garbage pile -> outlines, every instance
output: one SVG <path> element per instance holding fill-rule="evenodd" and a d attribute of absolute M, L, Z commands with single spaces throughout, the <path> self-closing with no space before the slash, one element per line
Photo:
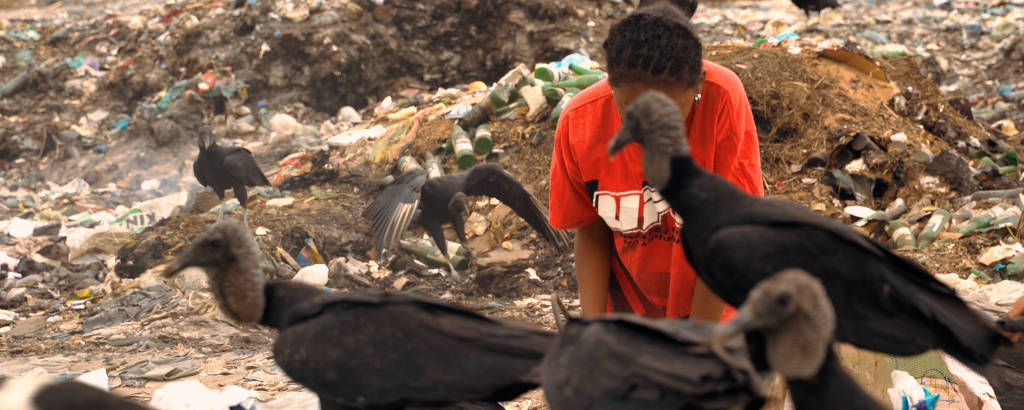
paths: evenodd
<path fill-rule="evenodd" d="M 1024 83 L 1020 75 L 1024 67 L 1024 2 L 1013 0 L 992 3 L 951 0 L 921 1 L 882 1 L 844 2 L 841 8 L 824 10 L 818 17 L 806 18 L 793 6 L 782 1 L 739 3 L 710 3 L 702 5 L 693 19 L 705 39 L 713 43 L 727 43 L 794 50 L 802 46 L 839 42 L 873 56 L 896 57 L 906 56 L 918 61 L 921 73 L 936 84 L 950 100 L 960 99 L 974 117 L 1003 136 L 1019 138 L 1020 127 L 1024 118 Z"/>
<path fill-rule="evenodd" d="M 448 265 L 419 229 L 406 232 L 398 259 L 379 260 L 361 212 L 382 188 L 409 169 L 419 167 L 434 175 L 452 173 L 482 162 L 500 163 L 546 205 L 554 129 L 562 107 L 576 93 L 602 78 L 600 43 L 609 24 L 632 8 L 627 1 L 589 1 L 439 2 L 251 0 L 238 9 L 229 2 L 140 3 L 131 8 L 8 21 L 0 25 L 0 180 L 0 339 L 6 357 L 1 373 L 19 374 L 38 368 L 69 377 L 104 368 L 112 390 L 147 401 L 183 394 L 228 394 L 179 385 L 157 396 L 163 382 L 199 379 L 205 386 L 242 387 L 261 400 L 285 400 L 280 408 L 308 405 L 309 398 L 270 361 L 267 330 L 237 328 L 219 316 L 201 272 L 187 271 L 168 284 L 156 275 L 169 258 L 217 218 L 218 198 L 202 189 L 192 174 L 197 132 L 208 126 L 221 145 L 242 145 L 253 152 L 272 185 L 250 189 L 249 221 L 273 275 L 339 289 L 379 288 L 422 293 L 461 303 L 485 314 L 551 325 L 548 294 L 576 292 L 571 257 L 555 255 L 510 209 L 490 199 L 472 202 L 467 220 L 468 248 L 448 242 L 456 269 L 472 272 L 472 280 L 455 286 L 440 276 Z M 693 20 L 706 39 L 708 59 L 732 69 L 743 80 L 758 126 L 767 194 L 796 201 L 857 227 L 926 266 L 991 316 L 1003 315 L 1023 289 L 1024 247 L 1021 243 L 1021 106 L 1024 3 L 1010 1 L 988 6 L 962 1 L 903 1 L 863 6 L 860 1 L 809 19 L 787 1 L 703 4 Z M 536 394 L 519 401 L 520 408 L 544 408 Z M 223 210 L 238 218 L 238 200 L 228 200 Z"/>

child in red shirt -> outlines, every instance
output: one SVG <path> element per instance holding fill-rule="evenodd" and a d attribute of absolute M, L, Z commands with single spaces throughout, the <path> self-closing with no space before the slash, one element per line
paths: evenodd
<path fill-rule="evenodd" d="M 603 46 L 607 54 L 609 78 L 587 88 L 566 105 L 558 123 L 551 169 L 550 194 L 550 224 L 560 229 L 576 229 L 575 260 L 584 316 L 597 316 L 606 311 L 631 312 L 650 317 L 682 317 L 712 321 L 731 317 L 732 311 L 699 280 L 687 260 L 680 243 L 680 230 L 686 226 L 657 192 L 645 182 L 641 146 L 634 144 L 624 149 L 612 160 L 608 157 L 607 144 L 618 131 L 626 106 L 647 90 L 659 90 L 674 100 L 686 117 L 686 129 L 692 155 L 699 165 L 718 174 L 752 195 L 764 196 L 757 135 L 747 96 L 738 77 L 728 69 L 702 59 L 702 45 L 686 17 L 675 6 L 659 5 L 636 11 L 613 26 Z"/>

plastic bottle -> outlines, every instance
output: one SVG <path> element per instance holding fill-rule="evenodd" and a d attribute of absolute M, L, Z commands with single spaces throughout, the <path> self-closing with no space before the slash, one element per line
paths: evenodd
<path fill-rule="evenodd" d="M 951 220 L 951 216 L 948 211 L 942 209 L 938 209 L 933 212 L 918 238 L 918 248 L 923 249 L 927 247 L 935 241 L 940 233 L 944 232 L 949 225 Z"/>
<path fill-rule="evenodd" d="M 908 223 L 904 220 L 896 220 L 888 223 L 886 230 L 890 237 L 890 246 L 895 249 L 915 248 L 915 239 Z"/>
<path fill-rule="evenodd" d="M 440 166 L 439 162 L 432 153 L 428 152 L 424 154 L 425 160 L 425 169 L 427 173 L 427 178 L 435 178 L 445 175 L 442 169 Z"/>
<path fill-rule="evenodd" d="M 453 127 L 452 134 L 450 138 L 457 164 L 463 169 L 468 168 L 474 165 L 476 161 L 474 153 L 473 145 L 467 133 L 462 127 L 455 125 Z"/>
<path fill-rule="evenodd" d="M 477 127 L 475 131 L 475 135 L 473 139 L 473 143 L 474 149 L 477 154 L 489 154 L 494 145 L 490 125 L 488 122 Z"/>

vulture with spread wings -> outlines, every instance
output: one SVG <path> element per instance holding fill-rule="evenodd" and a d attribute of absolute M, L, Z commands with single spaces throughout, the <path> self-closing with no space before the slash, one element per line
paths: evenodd
<path fill-rule="evenodd" d="M 388 187 L 368 206 L 363 215 L 371 220 L 375 246 L 382 255 L 398 246 L 401 236 L 415 219 L 425 228 L 445 258 L 449 258 L 442 225 L 452 224 L 459 239 L 464 245 L 466 241 L 464 216 L 468 211 L 467 196 L 486 196 L 496 198 L 510 208 L 561 253 L 569 247 L 566 234 L 549 225 L 545 211 L 534 196 L 511 174 L 498 164 L 489 163 L 475 166 L 463 172 L 428 179 L 426 171 L 415 169 L 404 174 Z M 449 266 L 453 276 L 457 274 L 449 259 Z"/>

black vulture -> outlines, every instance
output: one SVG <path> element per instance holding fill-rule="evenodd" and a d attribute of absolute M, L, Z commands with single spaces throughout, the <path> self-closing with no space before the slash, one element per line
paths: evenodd
<path fill-rule="evenodd" d="M 644 94 L 629 106 L 620 132 L 609 144 L 610 156 L 631 142 L 644 144 L 643 158 L 647 182 L 659 191 L 683 221 L 681 240 L 686 256 L 700 278 L 722 299 L 733 306 L 741 305 L 754 285 L 776 272 L 789 268 L 801 268 L 821 278 L 838 315 L 837 339 L 866 349 L 897 355 L 915 355 L 931 349 L 940 349 L 979 371 L 990 360 L 997 347 L 1008 341 L 991 321 L 972 310 L 948 287 L 915 262 L 892 252 L 885 246 L 847 226 L 793 202 L 753 197 L 717 175 L 703 169 L 690 156 L 682 117 L 676 104 L 663 94 L 653 91 Z"/>
<path fill-rule="evenodd" d="M 640 0 L 637 10 L 657 5 L 666 4 L 674 6 L 684 13 L 688 18 L 692 18 L 698 6 L 698 0 Z"/>
<path fill-rule="evenodd" d="M 1002 330 L 1013 335 L 1016 341 L 1012 346 L 1008 346 L 998 349 L 991 364 L 984 374 L 986 378 L 992 386 L 1001 408 L 1005 410 L 1024 410 L 1024 387 L 1024 316 L 1014 318 L 1003 318 L 997 322 Z M 1024 306 L 1024 297 L 1011 310 L 1010 315 L 1014 315 L 1016 310 Z"/>
<path fill-rule="evenodd" d="M 498 164 L 488 163 L 475 166 L 463 172 L 428 179 L 425 170 L 415 169 L 400 176 L 380 194 L 364 211 L 363 216 L 372 220 L 372 229 L 375 245 L 382 257 L 387 250 L 397 247 L 401 236 L 416 217 L 432 238 L 445 258 L 449 258 L 442 225 L 451 223 L 461 243 L 466 244 L 464 214 L 468 212 L 467 197 L 482 195 L 495 198 L 509 207 L 561 253 L 568 248 L 568 240 L 564 232 L 555 229 L 548 224 L 546 213 L 535 197 L 525 189 L 519 181 Z M 458 275 L 449 260 L 449 267 L 453 276 Z"/>
<path fill-rule="evenodd" d="M 120 410 L 145 410 L 149 407 L 78 381 L 70 381 L 56 382 L 51 376 L 30 374 L 0 380 L 0 408 L 4 409 L 47 410 L 87 410 L 99 409 Z"/>
<path fill-rule="evenodd" d="M 759 369 L 765 366 L 785 377 L 796 410 L 845 408 L 852 409 L 883 409 L 882 405 L 869 396 L 844 370 L 832 347 L 833 333 L 836 327 L 836 313 L 821 281 L 803 270 L 787 269 L 758 283 L 732 320 L 719 325 L 713 331 L 711 346 L 724 360 L 745 365 L 752 360 Z M 758 347 L 750 350 L 750 357 L 737 357 L 726 349 L 726 342 L 738 334 L 745 334 L 749 344 Z"/>
<path fill-rule="evenodd" d="M 815 11 L 819 12 L 827 8 L 839 8 L 840 6 L 837 0 L 792 0 L 793 3 L 804 11 L 806 16 L 809 17 L 811 12 Z"/>
<path fill-rule="evenodd" d="M 654 320 L 635 315 L 614 314 L 595 319 L 569 319 L 563 326 L 558 316 L 560 302 L 554 297 L 552 303 L 559 329 L 558 341 L 545 358 L 543 368 L 545 397 L 552 410 L 591 409 L 726 409 L 744 408 L 759 409 L 763 405 L 766 388 L 762 375 L 755 373 L 752 366 L 733 366 L 721 360 L 708 346 L 714 323 L 680 320 Z M 744 357 L 746 346 L 742 337 L 738 336 L 728 341 L 729 353 Z"/>
<path fill-rule="evenodd" d="M 1006 318 L 1002 319 L 997 322 L 1000 328 L 1006 332 L 1013 333 L 1024 333 L 1024 317 L 1017 317 L 1015 318 Z"/>
<path fill-rule="evenodd" d="M 199 133 L 198 141 L 199 153 L 193 165 L 194 174 L 199 183 L 212 189 L 222 201 L 218 220 L 223 218 L 223 205 L 226 189 L 232 189 L 243 210 L 243 222 L 247 227 L 247 186 L 271 185 L 257 164 L 250 151 L 244 148 L 235 146 L 221 146 L 217 144 L 209 131 L 205 130 Z"/>
<path fill-rule="evenodd" d="M 431 407 L 466 401 L 492 402 L 510 400 L 540 384 L 540 361 L 554 340 L 554 334 L 517 323 L 490 319 L 461 308 L 413 294 L 378 292 L 331 292 L 296 281 L 266 281 L 258 265 L 262 257 L 252 234 L 240 225 L 225 220 L 210 227 L 165 269 L 168 276 L 188 266 L 198 266 L 205 270 L 214 294 L 226 314 L 237 321 L 266 325 L 279 331 L 273 347 L 274 358 L 288 376 L 318 394 L 323 409 Z M 472 408 L 468 403 L 457 407 Z"/>

